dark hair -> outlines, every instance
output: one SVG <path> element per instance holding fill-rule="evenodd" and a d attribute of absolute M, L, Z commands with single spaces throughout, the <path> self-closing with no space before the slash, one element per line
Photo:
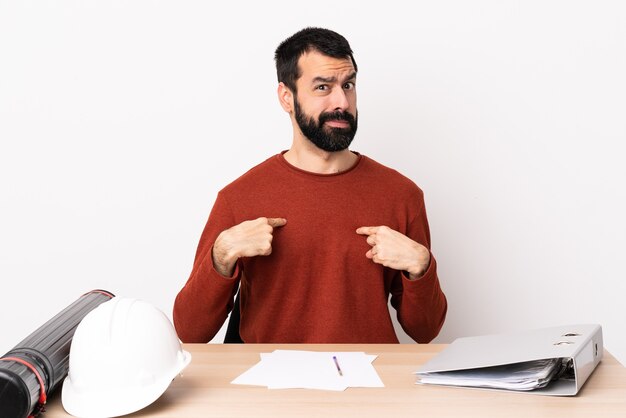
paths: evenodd
<path fill-rule="evenodd" d="M 275 57 L 278 81 L 283 83 L 291 90 L 296 93 L 296 81 L 301 75 L 298 65 L 298 60 L 304 53 L 315 50 L 327 56 L 335 58 L 350 58 L 356 72 L 357 70 L 357 65 L 352 54 L 352 50 L 347 40 L 341 35 L 331 30 L 313 27 L 307 27 L 294 34 L 282 42 L 275 51 Z"/>

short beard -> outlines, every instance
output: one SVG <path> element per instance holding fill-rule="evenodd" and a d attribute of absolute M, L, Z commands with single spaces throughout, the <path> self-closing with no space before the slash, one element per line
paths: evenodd
<path fill-rule="evenodd" d="M 353 140 L 356 133 L 358 122 L 358 114 L 355 116 L 348 112 L 337 111 L 333 112 L 322 112 L 319 117 L 317 123 L 314 118 L 305 115 L 300 106 L 298 100 L 294 96 L 294 102 L 295 118 L 300 129 L 306 138 L 310 140 L 316 147 L 328 152 L 335 152 L 347 149 Z M 329 132 L 324 129 L 324 122 L 333 120 L 343 120 L 349 122 L 349 127 L 345 128 L 328 128 Z"/>

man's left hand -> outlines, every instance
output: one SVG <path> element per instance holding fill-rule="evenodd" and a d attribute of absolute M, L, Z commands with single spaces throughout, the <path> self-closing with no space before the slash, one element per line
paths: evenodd
<path fill-rule="evenodd" d="M 405 235 L 386 226 L 367 226 L 356 229 L 356 234 L 367 236 L 367 242 L 372 248 L 365 255 L 374 262 L 390 268 L 407 272 L 411 281 L 420 278 L 426 271 L 430 262 L 430 251 L 424 246 L 414 241 Z"/>

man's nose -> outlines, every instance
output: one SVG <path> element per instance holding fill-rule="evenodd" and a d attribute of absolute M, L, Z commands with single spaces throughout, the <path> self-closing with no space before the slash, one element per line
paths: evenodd
<path fill-rule="evenodd" d="M 331 106 L 333 110 L 338 110 L 345 111 L 349 106 L 349 102 L 345 92 L 343 88 L 335 88 L 332 92 L 331 97 L 332 103 L 331 101 Z"/>

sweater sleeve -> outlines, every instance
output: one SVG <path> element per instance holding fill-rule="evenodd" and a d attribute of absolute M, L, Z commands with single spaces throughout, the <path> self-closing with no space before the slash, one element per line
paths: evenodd
<path fill-rule="evenodd" d="M 224 277 L 214 269 L 212 259 L 212 249 L 216 238 L 222 231 L 233 226 L 234 220 L 225 198 L 219 193 L 199 242 L 193 267 L 189 278 L 176 297 L 173 310 L 173 322 L 179 337 L 184 343 L 205 343 L 210 341 L 222 326 L 233 306 L 233 297 L 237 290 L 241 275 L 241 270 L 238 262 L 232 277 Z"/>
<path fill-rule="evenodd" d="M 437 273 L 437 263 L 431 252 L 429 267 L 422 277 L 416 280 L 409 280 L 407 272 L 397 272 L 391 291 L 391 304 L 396 309 L 398 321 L 407 334 L 418 343 L 428 343 L 437 336 L 443 325 L 447 311 L 447 300 L 441 288 Z M 423 245 L 430 250 L 430 237 L 429 226 L 421 193 L 418 204 L 419 211 L 410 224 L 407 233 L 410 238 Z"/>

